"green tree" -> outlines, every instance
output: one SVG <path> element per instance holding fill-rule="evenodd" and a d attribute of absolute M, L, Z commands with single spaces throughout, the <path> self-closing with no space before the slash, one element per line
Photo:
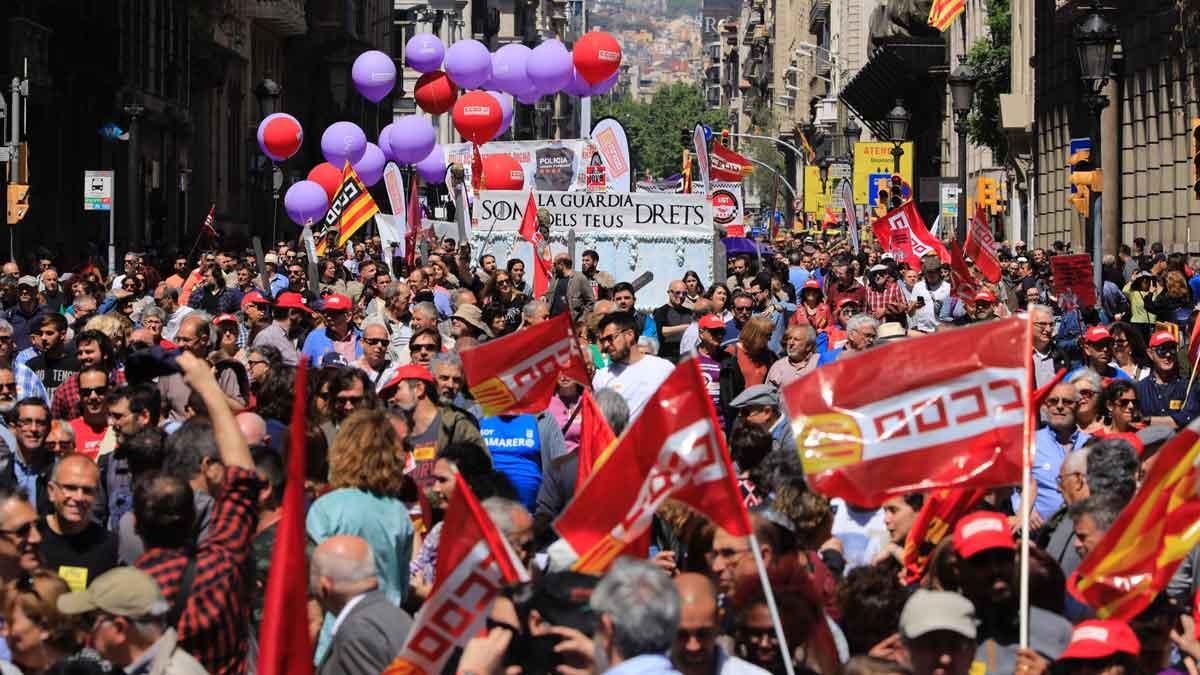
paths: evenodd
<path fill-rule="evenodd" d="M 597 119 L 612 116 L 624 126 L 629 142 L 632 161 L 639 178 L 647 171 L 657 178 L 680 172 L 681 154 L 683 147 L 681 133 L 684 129 L 692 130 L 697 123 L 707 124 L 717 131 L 728 123 L 727 109 L 708 109 L 701 88 L 692 84 L 676 83 L 659 89 L 648 104 L 628 99 L 612 101 L 607 97 L 593 99 L 593 117 Z"/>
<path fill-rule="evenodd" d="M 1011 31 L 1011 15 L 1010 0 L 987 0 L 987 21 L 990 37 L 978 41 L 968 50 L 966 61 L 975 69 L 978 79 L 976 83 L 973 108 L 968 119 L 969 137 L 972 142 L 990 148 L 998 165 L 1006 165 L 1009 160 L 1008 140 L 1001 124 L 999 96 L 1010 91 Z"/>

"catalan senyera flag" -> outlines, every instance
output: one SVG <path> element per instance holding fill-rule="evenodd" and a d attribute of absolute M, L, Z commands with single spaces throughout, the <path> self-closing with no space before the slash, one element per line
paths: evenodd
<path fill-rule="evenodd" d="M 584 383 L 590 382 L 584 360 L 571 322 L 570 313 L 563 313 L 541 323 L 524 328 L 504 337 L 489 341 L 461 353 L 468 389 L 480 405 L 485 416 L 540 412 L 546 409 L 557 385 L 560 373 Z"/>
<path fill-rule="evenodd" d="M 1075 597 L 1096 610 L 1098 618 L 1129 621 L 1149 605 L 1156 595 L 1163 590 L 1185 557 L 1200 541 L 1200 497 L 1196 494 L 1200 483 L 1200 420 L 1195 420 L 1162 447 L 1144 482 L 1096 547 L 1088 554 L 1068 583 L 1068 588 Z"/>
<path fill-rule="evenodd" d="M 749 536 L 749 518 L 742 501 L 727 449 L 695 355 L 684 357 L 618 441 L 607 460 L 602 462 L 583 486 L 577 486 L 575 496 L 553 526 L 561 536 L 580 557 L 573 569 L 587 573 L 600 573 L 649 529 L 654 513 L 668 499 L 675 499 L 699 511 L 733 536 Z"/>
<path fill-rule="evenodd" d="M 598 462 L 607 457 L 609 451 L 614 445 L 616 437 L 598 405 L 589 390 L 584 390 L 580 404 L 581 428 L 576 477 L 576 486 L 582 486 L 592 474 Z"/>
<path fill-rule="evenodd" d="M 519 234 L 533 246 L 533 290 L 535 298 L 544 295 L 548 290 L 551 275 L 550 271 L 551 263 L 546 259 L 547 245 L 538 229 L 537 210 L 537 203 L 533 192 L 531 190 L 519 229 Z"/>
<path fill-rule="evenodd" d="M 941 488 L 928 493 L 924 503 L 914 520 L 906 539 L 903 554 L 905 582 L 911 585 L 922 578 L 935 547 L 951 532 L 958 521 L 986 496 L 987 490 L 980 488 Z"/>
<path fill-rule="evenodd" d="M 1001 276 L 1001 270 L 997 254 L 997 245 L 985 211 L 982 205 L 977 205 L 975 213 L 969 224 L 964 250 L 966 255 L 971 257 L 981 274 L 989 281 L 993 283 L 999 283 Z"/>
<path fill-rule="evenodd" d="M 861 507 L 877 507 L 890 497 L 945 487 L 993 487 L 1020 483 L 1022 462 L 1022 441 L 1027 392 L 1026 321 L 1020 317 L 985 322 L 956 330 L 879 346 L 849 359 L 840 359 L 783 388 L 798 450 L 810 488 Z"/>
<path fill-rule="evenodd" d="M 928 25 L 932 26 L 943 32 L 947 30 L 957 17 L 965 11 L 966 0 L 934 0 L 931 7 L 930 14 L 928 18 Z"/>
<path fill-rule="evenodd" d="M 463 645 L 483 628 L 495 599 L 505 585 L 529 581 L 529 576 L 512 548 L 483 508 L 461 475 L 456 475 L 456 487 L 446 512 L 436 567 L 436 580 L 428 598 L 416 616 L 400 655 L 383 671 L 383 675 L 438 675 L 454 651 L 454 647 Z"/>
<path fill-rule="evenodd" d="M 355 232 L 379 213 L 379 208 L 349 162 L 344 164 L 342 184 L 335 194 L 324 220 L 326 226 L 336 227 L 338 232 L 337 247 L 341 249 Z"/>
<path fill-rule="evenodd" d="M 307 397 L 306 393 L 307 371 L 306 359 L 301 358 L 296 374 L 290 436 L 292 450 L 287 466 L 287 481 L 282 500 L 282 517 L 279 523 L 267 583 L 262 624 L 259 639 L 258 672 L 267 675 L 304 675 L 313 673 L 312 644 L 305 622 L 294 620 L 306 611 L 308 578 L 305 550 L 305 498 L 304 494 Z"/>

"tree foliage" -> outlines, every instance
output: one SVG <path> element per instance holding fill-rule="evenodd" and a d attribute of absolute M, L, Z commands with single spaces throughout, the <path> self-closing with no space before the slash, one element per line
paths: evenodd
<path fill-rule="evenodd" d="M 684 129 L 691 130 L 698 123 L 710 125 L 716 133 L 728 123 L 727 109 L 711 109 L 707 107 L 702 91 L 698 86 L 684 83 L 675 83 L 659 89 L 649 103 L 626 99 L 613 101 L 606 97 L 593 99 L 593 118 L 598 119 L 610 116 L 615 118 L 624 126 L 629 142 L 632 161 L 639 178 L 647 171 L 659 178 L 680 172 L 683 144 L 681 133 Z"/>
<path fill-rule="evenodd" d="M 968 119 L 969 137 L 972 142 L 990 148 L 997 163 L 1001 165 L 1007 164 L 1009 159 L 1008 139 L 1002 128 L 999 101 L 1001 94 L 1009 92 L 1011 88 L 1010 68 L 1011 54 L 1011 15 L 1010 0 L 987 0 L 987 21 L 990 37 L 978 41 L 968 50 L 966 61 L 975 69 L 978 79 L 976 83 L 973 107 Z"/>

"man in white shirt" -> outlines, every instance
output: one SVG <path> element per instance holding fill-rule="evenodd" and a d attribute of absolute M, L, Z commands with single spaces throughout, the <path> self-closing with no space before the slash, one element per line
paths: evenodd
<path fill-rule="evenodd" d="M 184 318 L 194 310 L 190 307 L 179 304 L 180 289 L 164 286 L 160 287 L 157 303 L 166 315 L 167 319 L 162 332 L 163 339 L 174 341 Z"/>
<path fill-rule="evenodd" d="M 950 295 L 950 284 L 942 279 L 940 259 L 934 254 L 922 258 L 921 265 L 923 278 L 914 285 L 909 311 L 910 327 L 926 333 L 933 333 L 939 325 L 938 317 L 943 305 Z"/>
<path fill-rule="evenodd" d="M 625 312 L 614 312 L 604 316 L 599 323 L 599 344 L 612 361 L 609 365 L 597 371 L 593 378 L 593 389 L 612 388 L 625 399 L 629 407 L 631 420 L 637 416 L 647 401 L 674 369 L 674 365 L 665 359 L 643 353 L 636 347 L 638 337 L 635 321 L 632 314 Z"/>

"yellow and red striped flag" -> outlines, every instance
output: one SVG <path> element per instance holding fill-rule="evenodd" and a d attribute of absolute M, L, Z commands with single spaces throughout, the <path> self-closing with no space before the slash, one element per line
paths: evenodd
<path fill-rule="evenodd" d="M 934 0 L 930 12 L 928 19 L 928 25 L 932 26 L 943 32 L 947 30 L 957 17 L 965 11 L 965 0 Z"/>
<path fill-rule="evenodd" d="M 1196 465 L 1200 458 L 1200 420 L 1196 420 L 1161 448 L 1145 481 L 1096 547 L 1087 556 L 1067 585 L 1073 595 L 1095 609 L 1099 618 L 1129 621 L 1147 607 L 1165 587 L 1185 557 L 1200 541 L 1200 497 L 1197 493 L 1200 473 Z"/>
<path fill-rule="evenodd" d="M 318 255 L 325 255 L 325 249 L 331 246 L 336 233 L 336 248 L 344 247 L 346 243 L 355 232 L 381 211 L 349 162 L 344 163 L 342 182 L 332 201 L 324 219 L 323 231 L 325 235 L 317 245 Z"/>

